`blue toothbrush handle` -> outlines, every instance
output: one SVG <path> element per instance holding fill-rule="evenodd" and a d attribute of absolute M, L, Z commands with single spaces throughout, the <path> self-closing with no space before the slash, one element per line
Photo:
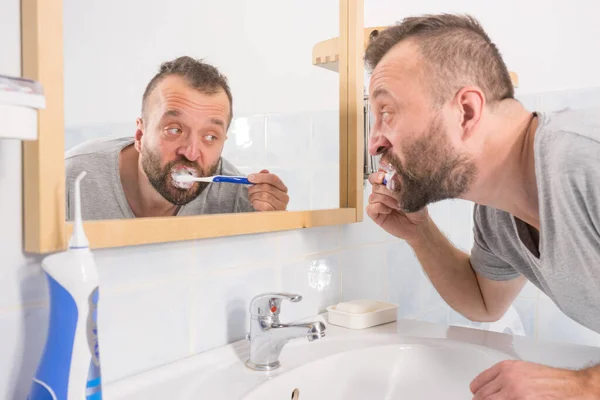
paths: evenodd
<path fill-rule="evenodd" d="M 246 177 L 234 176 L 216 176 L 213 178 L 213 182 L 222 182 L 229 183 L 246 184 L 250 185 L 252 184 Z"/>

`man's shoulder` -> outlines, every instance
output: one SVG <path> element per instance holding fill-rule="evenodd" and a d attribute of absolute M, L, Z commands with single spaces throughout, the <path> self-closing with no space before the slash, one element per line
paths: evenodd
<path fill-rule="evenodd" d="M 576 110 L 567 109 L 551 113 L 541 114 L 541 125 L 540 130 L 536 135 L 536 168 L 538 174 L 554 179 L 564 176 L 574 179 L 591 174 L 597 175 L 600 171 L 600 107 Z"/>
<path fill-rule="evenodd" d="M 223 157 L 221 159 L 221 172 L 219 172 L 223 175 L 232 176 L 238 176 L 242 175 L 240 171 L 229 161 Z"/>
<path fill-rule="evenodd" d="M 117 155 L 123 148 L 133 143 L 135 139 L 128 137 L 124 138 L 98 139 L 89 140 L 70 149 L 65 152 L 65 167 L 67 176 L 76 176 L 84 169 L 90 172 L 93 170 L 103 169 L 112 164 L 112 160 L 118 160 Z"/>
<path fill-rule="evenodd" d="M 554 225 L 560 220 L 564 226 L 572 226 L 579 231 L 586 224 L 592 224 L 597 230 L 600 225 L 600 158 L 600 109 L 586 109 L 584 110 L 566 110 L 551 114 L 544 131 L 540 137 L 536 139 L 536 175 L 538 182 L 540 209 L 541 213 L 540 218 Z"/>
<path fill-rule="evenodd" d="M 543 146 L 556 146 L 575 145 L 585 148 L 589 146 L 593 148 L 600 148 L 600 108 L 587 108 L 585 109 L 564 109 L 559 111 L 543 113 L 539 113 L 540 119 L 539 135 L 536 135 L 536 141 Z M 562 148 L 563 151 L 568 152 L 571 148 Z"/>

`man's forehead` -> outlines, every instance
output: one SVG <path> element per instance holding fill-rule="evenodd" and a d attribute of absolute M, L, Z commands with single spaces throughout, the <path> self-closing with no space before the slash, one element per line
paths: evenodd
<path fill-rule="evenodd" d="M 158 84 L 155 91 L 159 99 L 164 101 L 174 97 L 182 97 L 192 99 L 209 99 L 213 102 L 221 101 L 223 97 L 227 97 L 224 90 L 220 88 L 214 93 L 206 93 L 191 86 L 184 78 L 177 76 L 168 76 Z"/>
<path fill-rule="evenodd" d="M 416 65 L 421 62 L 422 56 L 418 43 L 414 40 L 404 40 L 395 45 L 383 56 L 378 65 L 385 65 L 391 63 L 401 63 L 408 66 Z"/>
<path fill-rule="evenodd" d="M 398 44 L 388 51 L 373 70 L 369 84 L 369 89 L 372 94 L 386 94 L 384 82 L 394 80 L 394 81 L 403 80 L 414 80 L 418 75 L 422 67 L 422 58 L 418 49 L 417 45 L 411 42 L 403 42 Z"/>
<path fill-rule="evenodd" d="M 180 82 L 171 80 L 166 81 L 172 77 L 167 77 L 157 85 L 151 100 L 151 104 L 158 105 L 158 108 L 171 108 L 173 104 L 181 106 L 187 106 L 193 108 L 222 108 L 224 112 L 229 112 L 229 101 L 225 91 L 221 88 L 215 93 L 207 94 L 190 86 L 181 78 Z"/>
<path fill-rule="evenodd" d="M 183 78 L 178 76 L 167 76 L 159 81 L 152 93 L 153 96 L 158 100 L 164 100 L 165 95 L 171 93 L 175 91 L 182 91 L 186 89 L 186 84 Z"/>

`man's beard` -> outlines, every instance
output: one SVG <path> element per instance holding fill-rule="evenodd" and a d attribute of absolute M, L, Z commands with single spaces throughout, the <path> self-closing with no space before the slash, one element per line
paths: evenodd
<path fill-rule="evenodd" d="M 452 146 L 440 120 L 437 115 L 427 129 L 427 133 L 409 143 L 408 139 L 400 146 L 404 156 L 404 166 L 397 156 L 390 152 L 382 155 L 382 161 L 390 165 L 400 178 L 401 182 L 393 182 L 392 192 L 404 212 L 411 213 L 416 212 L 424 208 L 429 204 L 446 199 L 457 198 L 467 191 L 476 176 L 476 168 L 474 163 L 468 156 L 459 154 Z"/>
<path fill-rule="evenodd" d="M 166 200 L 175 205 L 182 206 L 187 204 L 195 199 L 208 187 L 209 183 L 203 182 L 196 182 L 189 188 L 180 188 L 174 185 L 172 174 L 176 167 L 183 168 L 194 171 L 194 175 L 198 177 L 214 176 L 218 167 L 218 161 L 213 165 L 204 173 L 198 164 L 183 158 L 168 163 L 163 167 L 160 166 L 160 159 L 159 155 L 144 148 L 142 151 L 142 167 L 154 189 L 163 196 Z"/>

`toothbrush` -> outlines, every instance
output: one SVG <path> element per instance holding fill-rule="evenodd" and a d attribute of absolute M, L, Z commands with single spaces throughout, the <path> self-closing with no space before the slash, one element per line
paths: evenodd
<path fill-rule="evenodd" d="M 215 183 L 221 183 L 219 182 L 228 183 L 242 184 L 253 185 L 246 177 L 240 176 L 228 176 L 218 175 L 210 177 L 197 177 L 190 175 L 173 175 L 173 179 L 180 183 L 202 182 Z"/>
<path fill-rule="evenodd" d="M 380 163 L 380 168 L 381 168 L 385 171 L 386 171 L 382 184 L 387 187 L 388 184 L 391 180 L 395 174 L 395 171 L 390 167 L 386 164 L 382 163 Z"/>

